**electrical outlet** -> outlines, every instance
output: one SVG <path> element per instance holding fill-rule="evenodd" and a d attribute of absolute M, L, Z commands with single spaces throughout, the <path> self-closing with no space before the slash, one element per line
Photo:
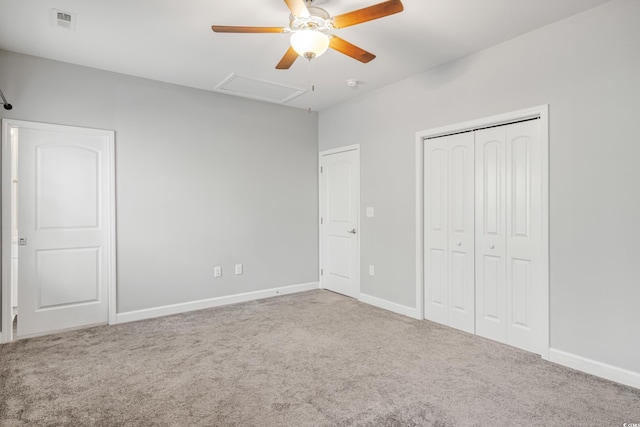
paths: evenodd
<path fill-rule="evenodd" d="M 215 266 L 214 269 L 214 277 L 221 277 L 222 275 L 222 270 L 221 266 Z"/>
<path fill-rule="evenodd" d="M 241 264 L 236 264 L 235 267 L 235 274 L 238 275 L 244 274 L 243 273 L 243 265 Z"/>
<path fill-rule="evenodd" d="M 375 267 L 373 265 L 369 265 L 369 275 L 371 276 L 375 276 Z"/>

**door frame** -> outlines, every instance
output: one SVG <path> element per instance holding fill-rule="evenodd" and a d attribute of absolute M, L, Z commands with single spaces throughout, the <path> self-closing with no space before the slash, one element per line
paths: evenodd
<path fill-rule="evenodd" d="M 416 306 L 419 317 L 424 319 L 424 175 L 424 143 L 426 139 L 461 132 L 475 130 L 481 128 L 506 124 L 527 119 L 540 118 L 541 165 L 542 169 L 541 202 L 542 221 L 541 228 L 541 263 L 542 291 L 540 296 L 541 328 L 541 347 L 539 351 L 543 359 L 549 360 L 550 337 L 549 304 L 550 285 L 549 268 L 549 104 L 539 106 L 440 127 L 417 132 L 415 141 L 416 199 Z"/>
<path fill-rule="evenodd" d="M 359 172 L 360 174 L 360 144 L 354 144 L 352 145 L 340 147 L 319 152 L 318 163 L 318 186 L 319 208 L 318 230 L 319 236 L 319 264 L 318 266 L 319 288 L 324 289 L 323 282 L 323 276 L 322 272 L 323 268 L 323 230 L 321 221 L 324 204 L 322 196 L 322 174 L 321 169 L 323 156 L 349 151 L 356 151 L 358 156 Z M 361 255 L 360 229 L 360 176 L 358 176 L 358 192 L 357 207 L 356 224 L 357 254 L 358 288 L 358 299 L 360 298 L 361 290 L 361 273 L 360 269 L 361 265 L 360 259 Z"/>
<path fill-rule="evenodd" d="M 110 226 L 109 241 L 110 249 L 107 254 L 108 262 L 106 267 L 107 271 L 108 307 L 108 323 L 113 324 L 117 323 L 116 314 L 116 230 L 115 167 L 115 131 L 52 124 L 11 119 L 2 119 L 2 160 L 1 164 L 2 172 L 1 176 L 2 186 L 2 213 L 1 238 L 2 242 L 1 259 L 2 273 L 1 284 L 2 292 L 1 309 L 2 307 L 0 344 L 13 341 L 12 310 L 12 297 L 13 292 L 11 284 L 13 275 L 13 270 L 11 265 L 12 223 L 14 210 L 12 204 L 13 187 L 12 182 L 13 171 L 14 139 L 18 134 L 20 128 L 79 133 L 87 135 L 102 136 L 107 136 L 107 190 L 108 216 L 104 221 Z M 19 140 L 15 139 L 18 145 Z"/>

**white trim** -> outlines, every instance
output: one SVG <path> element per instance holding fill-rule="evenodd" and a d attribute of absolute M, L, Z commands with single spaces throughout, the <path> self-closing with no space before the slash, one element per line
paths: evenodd
<path fill-rule="evenodd" d="M 318 167 L 317 171 L 318 177 L 318 234 L 318 246 L 319 250 L 318 255 L 318 278 L 319 288 L 323 289 L 323 276 L 322 237 L 323 232 L 322 221 L 322 211 L 323 207 L 322 194 L 322 164 L 323 152 L 319 152 L 318 159 Z"/>
<path fill-rule="evenodd" d="M 416 205 L 416 216 L 415 220 L 416 232 L 416 261 L 415 265 L 416 269 L 416 308 L 419 319 L 424 319 L 424 270 L 424 176 L 424 148 L 423 137 L 418 133 L 416 137 L 415 153 L 416 157 L 415 162 L 416 180 L 415 185 L 416 191 L 415 195 Z"/>
<path fill-rule="evenodd" d="M 3 118 L 2 123 L 2 216 L 2 230 L 1 234 L 2 238 L 2 276 L 1 283 L 2 293 L 1 308 L 2 314 L 0 323 L 2 332 L 0 339 L 0 343 L 5 343 L 10 342 L 13 338 L 12 318 L 11 269 L 11 188 L 12 190 L 11 181 L 11 138 L 10 121 Z"/>
<path fill-rule="evenodd" d="M 418 309 L 400 304 L 396 303 L 366 294 L 360 293 L 358 301 L 380 308 L 396 313 L 410 317 L 415 319 L 422 320 L 422 316 Z"/>
<path fill-rule="evenodd" d="M 549 270 L 550 256 L 549 240 L 550 240 L 549 219 L 550 215 L 549 202 L 549 104 L 540 107 L 540 139 L 542 152 L 541 153 L 542 180 L 541 191 L 541 211 L 542 215 L 541 234 L 541 276 L 546 282 L 542 288 L 541 300 L 541 327 L 546 333 L 541 337 L 540 350 L 540 354 L 543 359 L 549 359 L 549 350 L 551 346 L 550 339 L 550 276 Z"/>
<path fill-rule="evenodd" d="M 360 258 L 361 252 L 361 224 L 360 217 L 361 205 L 360 201 L 361 191 L 361 174 L 360 144 L 354 144 L 352 145 L 340 147 L 319 152 L 318 161 L 318 195 L 319 219 L 322 217 L 323 208 L 322 191 L 322 174 L 321 172 L 323 156 L 335 154 L 350 151 L 358 151 L 358 193 L 356 221 L 357 239 L 357 260 L 358 282 L 358 293 L 360 296 L 361 284 L 361 279 L 362 275 L 360 270 L 361 266 Z M 319 248 L 318 259 L 319 261 L 318 266 L 319 288 L 324 289 L 322 272 L 323 268 L 323 260 L 322 256 L 323 252 L 322 241 L 323 241 L 322 226 L 319 220 L 318 224 Z"/>
<path fill-rule="evenodd" d="M 109 212 L 107 220 L 110 227 L 110 250 L 108 264 L 108 320 L 111 325 L 116 319 L 116 245 L 115 170 L 115 131 L 26 121 L 11 119 L 2 119 L 2 242 L 2 277 L 1 281 L 2 295 L 2 310 L 0 343 L 5 343 L 13 340 L 12 314 L 12 296 L 11 281 L 12 277 L 11 258 L 11 232 L 12 208 L 11 204 L 12 188 L 11 184 L 12 170 L 11 130 L 25 128 L 58 131 L 72 131 L 88 135 L 108 136 L 107 151 L 108 168 L 107 172 Z"/>
<path fill-rule="evenodd" d="M 515 121 L 524 120 L 531 118 L 541 117 L 543 114 L 548 117 L 548 104 L 529 108 L 502 114 L 492 116 L 468 121 L 417 132 L 416 137 L 421 141 L 426 138 L 432 138 L 438 136 L 442 136 L 450 134 L 472 130 L 479 128 L 505 124 Z"/>
<path fill-rule="evenodd" d="M 600 362 L 552 348 L 549 348 L 549 360 L 554 363 L 590 374 L 602 378 L 640 389 L 640 373 L 627 370 Z"/>
<path fill-rule="evenodd" d="M 115 323 L 124 323 L 193 311 L 211 308 L 226 305 L 250 301 L 318 289 L 320 284 L 316 281 L 302 284 L 281 287 L 245 293 L 231 295 L 201 300 L 163 306 L 121 313 L 117 313 L 117 318 Z"/>
<path fill-rule="evenodd" d="M 348 151 L 357 150 L 359 151 L 360 147 L 360 144 L 352 144 L 354 145 L 345 146 L 326 150 L 319 152 L 319 157 L 321 157 L 324 155 L 329 155 Z"/>
<path fill-rule="evenodd" d="M 424 139 L 490 126 L 539 117 L 541 132 L 540 138 L 542 153 L 542 218 L 541 231 L 542 235 L 541 266 L 542 276 L 546 283 L 543 284 L 541 298 L 541 311 L 542 315 L 541 324 L 542 335 L 538 353 L 545 359 L 549 358 L 550 337 L 549 312 L 549 288 L 550 284 L 549 273 L 549 104 L 488 117 L 417 132 L 415 141 L 416 169 L 415 177 L 416 193 L 416 292 L 418 312 L 423 317 L 423 296 L 424 280 L 423 276 L 424 262 L 424 242 L 423 229 L 424 215 L 423 208 L 424 202 L 423 185 L 424 163 Z"/>
<path fill-rule="evenodd" d="M 110 253 L 108 259 L 108 302 L 108 324 L 116 324 L 117 308 L 117 267 L 117 255 L 116 250 L 117 244 L 116 235 L 117 237 L 116 220 L 117 216 L 116 211 L 116 192 L 115 153 L 115 131 L 109 131 L 108 152 L 107 151 L 109 168 L 107 181 L 108 189 L 108 196 L 110 207 L 108 214 L 109 216 L 108 220 L 111 232 L 109 237 L 110 243 Z"/>

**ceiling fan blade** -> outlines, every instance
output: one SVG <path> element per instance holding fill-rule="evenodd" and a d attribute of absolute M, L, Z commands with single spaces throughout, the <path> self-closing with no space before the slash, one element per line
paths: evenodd
<path fill-rule="evenodd" d="M 293 15 L 297 17 L 309 17 L 310 14 L 305 4 L 304 0 L 284 0 Z"/>
<path fill-rule="evenodd" d="M 240 26 L 219 26 L 215 25 L 211 27 L 214 32 L 225 33 L 282 33 L 287 31 L 287 29 L 282 27 L 262 27 Z"/>
<path fill-rule="evenodd" d="M 336 36 L 332 36 L 330 40 L 330 47 L 335 50 L 361 62 L 368 63 L 376 57 L 375 55 L 360 48 Z"/>
<path fill-rule="evenodd" d="M 339 29 L 373 20 L 397 13 L 402 12 L 404 8 L 400 0 L 390 0 L 372 6 L 339 15 L 332 18 L 332 24 L 334 28 Z"/>
<path fill-rule="evenodd" d="M 295 61 L 299 55 L 298 54 L 292 47 L 289 47 L 289 48 L 283 57 L 280 61 L 276 66 L 276 69 L 289 69 L 291 66 Z"/>

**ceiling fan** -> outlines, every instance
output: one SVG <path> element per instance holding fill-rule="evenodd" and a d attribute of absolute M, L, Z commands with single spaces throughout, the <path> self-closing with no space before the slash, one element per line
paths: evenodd
<path fill-rule="evenodd" d="M 327 11 L 319 7 L 313 6 L 313 0 L 283 0 L 291 12 L 289 27 L 220 26 L 212 25 L 212 31 L 220 33 L 291 33 L 291 45 L 275 69 L 289 69 L 299 55 L 310 60 L 324 53 L 329 47 L 361 62 L 366 63 L 374 59 L 375 55 L 360 48 L 333 34 L 326 34 L 331 30 L 344 28 L 380 18 L 400 12 L 404 9 L 400 0 L 388 0 L 381 3 L 332 17 Z"/>

